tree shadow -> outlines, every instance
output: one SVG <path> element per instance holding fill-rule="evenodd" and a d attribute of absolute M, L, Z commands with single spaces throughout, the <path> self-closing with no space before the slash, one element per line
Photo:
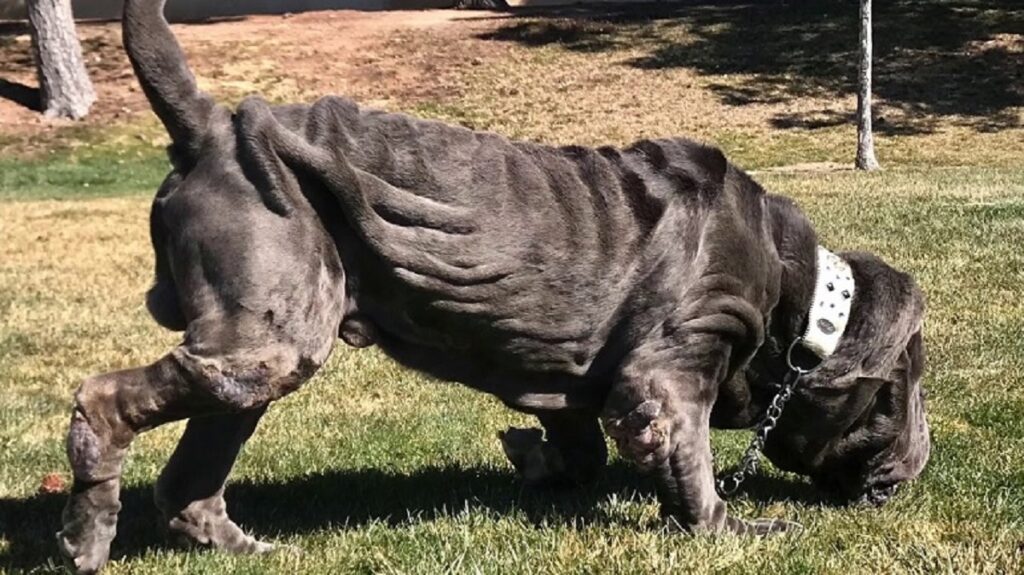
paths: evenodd
<path fill-rule="evenodd" d="M 351 530 L 375 521 L 397 526 L 415 521 L 431 521 L 469 509 L 481 509 L 500 515 L 522 513 L 534 525 L 617 524 L 629 519 L 609 515 L 604 506 L 597 505 L 614 494 L 619 500 L 654 499 L 653 482 L 641 478 L 635 469 L 617 461 L 595 484 L 576 489 L 526 489 L 508 471 L 491 468 L 431 467 L 404 474 L 370 469 L 329 471 L 276 482 L 237 481 L 230 484 L 226 497 L 232 517 L 256 535 L 268 538 L 302 534 L 333 526 Z M 59 564 L 54 539 L 66 494 L 44 494 L 25 499 L 0 499 L 0 537 L 10 544 L 0 559 L 0 570 L 20 570 Z M 124 489 L 114 557 L 135 557 L 167 546 L 151 496 L 151 484 Z M 815 505 L 820 501 L 808 484 L 792 479 L 753 477 L 744 485 L 746 496 L 755 501 L 773 502 L 782 500 Z"/>
<path fill-rule="evenodd" d="M 20 38 L 29 35 L 30 31 L 27 25 L 22 22 L 0 22 L 0 69 L 7 73 L 15 74 L 34 69 L 34 62 L 29 42 L 23 42 Z M 15 104 L 36 112 L 42 112 L 41 95 L 39 89 L 14 80 L 0 77 L 0 99 L 5 99 Z"/>
<path fill-rule="evenodd" d="M 856 88 L 858 33 L 857 3 L 822 0 L 743 3 L 707 0 L 698 2 L 615 5 L 561 8 L 531 8 L 515 12 L 510 23 L 478 37 L 487 40 L 514 42 L 532 47 L 556 44 L 578 52 L 641 50 L 642 54 L 625 60 L 623 65 L 652 70 L 686 67 L 704 75 L 727 76 L 727 80 L 708 86 L 728 105 L 776 103 L 807 96 L 826 98 L 852 95 Z M 926 132 L 936 129 L 937 119 L 986 132 L 1020 126 L 1019 108 L 1024 105 L 1024 12 L 1016 0 L 940 0 L 933 2 L 896 1 L 876 3 L 874 18 L 875 58 L 875 94 L 906 117 L 906 125 L 881 125 L 880 131 L 895 130 L 899 133 Z M 780 117 L 777 125 L 782 128 L 815 129 Z"/>
<path fill-rule="evenodd" d="M 26 22 L 22 21 L 15 20 L 11 21 L 0 21 L 0 39 L 5 39 L 11 37 L 26 35 L 30 33 L 30 29 Z"/>
<path fill-rule="evenodd" d="M 39 89 L 17 82 L 9 81 L 0 77 L 0 98 L 8 100 L 16 104 L 36 112 L 42 112 L 41 97 Z"/>
<path fill-rule="evenodd" d="M 29 44 L 18 39 L 29 34 L 29 27 L 24 22 L 0 22 L 0 70 L 12 73 L 34 69 L 34 62 Z M 0 99 L 8 100 L 18 105 L 40 113 L 42 105 L 39 89 L 27 85 L 17 81 L 4 78 L 0 78 Z"/>

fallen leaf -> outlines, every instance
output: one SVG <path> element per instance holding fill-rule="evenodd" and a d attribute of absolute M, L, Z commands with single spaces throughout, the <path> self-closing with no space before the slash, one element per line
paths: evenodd
<path fill-rule="evenodd" d="M 42 478 L 39 492 L 43 494 L 55 494 L 64 492 L 66 488 L 66 482 L 62 475 L 58 473 L 49 473 Z"/>

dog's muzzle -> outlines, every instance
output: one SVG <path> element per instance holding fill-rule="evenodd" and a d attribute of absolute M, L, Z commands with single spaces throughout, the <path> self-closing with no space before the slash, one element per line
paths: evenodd
<path fill-rule="evenodd" d="M 923 394 L 920 387 L 914 395 L 904 430 L 867 465 L 866 473 L 845 472 L 837 470 L 814 477 L 815 484 L 839 502 L 850 504 L 878 507 L 888 502 L 896 493 L 902 483 L 917 478 L 923 470 L 930 455 L 930 434 L 925 415 Z"/>

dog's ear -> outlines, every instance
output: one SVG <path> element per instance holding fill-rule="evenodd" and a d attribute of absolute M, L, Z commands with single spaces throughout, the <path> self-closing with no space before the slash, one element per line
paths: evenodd
<path fill-rule="evenodd" d="M 123 36 L 125 48 L 139 81 L 154 111 L 165 126 L 174 144 L 172 154 L 176 162 L 187 168 L 197 160 L 215 105 L 211 97 L 199 91 L 180 46 L 171 31 L 163 14 L 165 0 L 126 0 L 123 15 Z"/>
<path fill-rule="evenodd" d="M 819 368 L 809 374 L 801 386 L 839 389 L 856 385 L 858 380 L 864 378 L 888 378 L 911 346 L 912 337 L 920 339 L 925 310 L 925 297 L 912 277 L 893 268 L 872 254 L 860 252 L 848 252 L 840 255 L 850 264 L 857 284 L 848 328 L 835 353 L 824 361 Z M 923 361 L 923 344 L 918 343 L 916 353 Z"/>

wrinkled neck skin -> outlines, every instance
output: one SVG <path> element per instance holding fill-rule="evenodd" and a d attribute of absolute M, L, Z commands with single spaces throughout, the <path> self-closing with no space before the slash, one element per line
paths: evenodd
<path fill-rule="evenodd" d="M 802 333 L 813 294 L 816 277 L 816 261 L 817 237 L 809 220 L 789 198 L 768 194 L 766 198 L 766 213 L 777 253 L 782 265 L 779 290 L 779 300 L 770 317 L 770 323 L 767 327 L 765 341 L 746 368 L 738 372 L 733 379 L 722 384 L 712 415 L 712 425 L 720 428 L 735 429 L 751 427 L 758 422 L 788 371 L 785 355 L 790 343 Z"/>

